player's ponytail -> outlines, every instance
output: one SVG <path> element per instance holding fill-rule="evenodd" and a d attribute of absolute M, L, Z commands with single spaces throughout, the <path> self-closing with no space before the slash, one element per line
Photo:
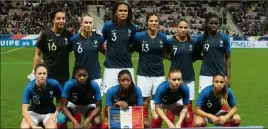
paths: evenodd
<path fill-rule="evenodd" d="M 229 103 L 227 102 L 228 96 L 228 86 L 226 85 L 224 85 L 224 87 L 219 94 L 219 98 L 221 105 L 226 105 Z M 219 72 L 218 72 L 214 74 L 213 79 L 217 76 L 221 76 L 221 77 L 225 78 L 225 75 L 223 73 Z"/>

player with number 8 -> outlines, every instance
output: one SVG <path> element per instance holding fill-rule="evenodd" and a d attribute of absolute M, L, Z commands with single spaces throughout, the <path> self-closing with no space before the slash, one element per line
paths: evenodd
<path fill-rule="evenodd" d="M 219 32 L 218 31 L 220 24 L 220 19 L 218 15 L 214 13 L 211 12 L 207 14 L 205 25 L 205 30 L 204 34 L 197 36 L 197 44 L 199 44 L 201 51 L 202 49 L 203 55 L 203 59 L 200 71 L 199 84 L 199 94 L 205 87 L 210 86 L 213 78 L 213 76 L 216 72 L 220 72 L 224 74 L 226 78 L 226 85 L 230 86 L 231 63 L 231 51 L 230 38 L 226 34 Z"/>
<path fill-rule="evenodd" d="M 100 115 L 100 113 L 102 109 L 101 97 L 101 93 L 98 85 L 95 81 L 88 78 L 88 73 L 87 66 L 81 65 L 82 64 L 77 64 L 74 68 L 74 79 L 68 80 L 65 84 L 63 90 L 61 101 L 61 106 L 64 113 L 67 117 L 69 121 L 73 122 L 73 128 L 89 128 L 89 124 L 91 121 L 92 125 L 91 128 L 100 128 L 101 124 Z M 83 125 L 80 125 L 80 121 L 78 121 L 75 117 L 76 114 L 80 114 L 81 113 L 84 115 L 85 119 Z M 64 120 L 59 123 L 62 125 L 66 125 L 67 120 Z M 63 119 L 66 117 L 62 115 L 61 114 L 61 117 L 59 114 L 58 119 Z"/>

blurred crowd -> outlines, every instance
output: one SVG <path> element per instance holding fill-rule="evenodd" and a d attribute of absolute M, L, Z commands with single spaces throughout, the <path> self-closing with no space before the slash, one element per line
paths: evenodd
<path fill-rule="evenodd" d="M 0 13 L 1 14 L 0 29 L 0 34 L 39 34 L 43 30 L 50 26 L 49 13 L 53 8 L 60 7 L 64 8 L 67 13 L 67 21 L 66 26 L 72 33 L 77 33 L 79 29 L 79 20 L 82 13 L 87 11 L 87 5 L 104 5 L 105 7 L 104 22 L 111 20 L 111 8 L 115 1 L 101 1 L 97 3 L 94 1 L 68 1 L 46 2 L 36 3 L 26 2 L 28 3 L 20 2 L 16 2 L 0 1 L 1 8 Z M 160 17 L 160 30 L 168 35 L 172 35 L 176 33 L 175 28 L 179 19 L 183 18 L 189 21 L 190 28 L 190 34 L 195 35 L 203 33 L 203 25 L 205 21 L 206 12 L 213 11 L 210 7 L 220 7 L 220 5 L 212 5 L 205 1 L 192 1 L 188 2 L 174 1 L 143 1 L 141 2 L 137 0 L 129 1 L 133 9 L 134 22 L 137 26 L 137 31 L 141 31 L 146 30 L 145 19 L 147 12 L 156 12 Z M 220 13 L 218 12 L 221 19 L 221 25 L 220 30 L 225 33 L 229 34 L 230 28 L 227 24 L 226 14 L 228 10 L 233 18 L 234 22 L 243 35 L 248 36 L 256 35 L 260 36 L 264 34 L 268 27 L 268 21 L 267 17 L 268 13 L 267 6 L 268 8 L 268 2 L 237 2 L 235 3 L 230 3 L 226 5 L 226 9 Z M 231 36 L 238 35 L 235 34 Z"/>

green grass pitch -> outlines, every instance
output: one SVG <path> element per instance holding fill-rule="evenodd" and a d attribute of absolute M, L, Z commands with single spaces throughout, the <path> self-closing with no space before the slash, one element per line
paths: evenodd
<path fill-rule="evenodd" d="M 231 72 L 231 87 L 235 95 L 238 106 L 238 112 L 242 118 L 242 122 L 241 126 L 263 126 L 267 128 L 268 126 L 267 117 L 268 119 L 268 101 L 265 99 L 268 94 L 268 49 L 232 49 L 231 60 L 232 65 Z M 29 81 L 26 77 L 32 70 L 32 61 L 34 54 L 34 48 L 31 47 L 27 48 L 22 48 L 14 51 L 8 52 L 16 47 L 6 47 L 1 49 L 1 117 L 1 128 L 19 128 L 22 116 L 21 111 L 22 94 L 25 86 Z M 198 95 L 198 78 L 201 62 L 199 61 L 194 63 L 196 79 L 195 83 L 196 89 L 196 98 Z M 136 70 L 138 59 L 137 53 L 133 53 L 133 62 L 135 70 Z M 70 60 L 70 70 L 72 69 L 74 60 L 73 53 L 71 53 Z M 165 69 L 166 74 L 170 65 L 169 61 L 165 60 L 164 63 Z M 104 69 L 103 64 L 105 57 L 100 54 L 100 61 L 103 72 Z"/>

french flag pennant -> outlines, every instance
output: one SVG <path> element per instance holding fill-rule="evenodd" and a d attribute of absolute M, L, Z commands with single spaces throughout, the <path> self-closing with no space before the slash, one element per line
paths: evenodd
<path fill-rule="evenodd" d="M 122 128 L 122 129 L 139 128 L 144 128 L 143 121 L 143 107 L 141 106 L 131 106 L 127 109 L 122 109 L 119 107 L 110 107 L 109 110 L 108 118 L 109 122 L 109 128 L 113 129 L 117 129 Z"/>

